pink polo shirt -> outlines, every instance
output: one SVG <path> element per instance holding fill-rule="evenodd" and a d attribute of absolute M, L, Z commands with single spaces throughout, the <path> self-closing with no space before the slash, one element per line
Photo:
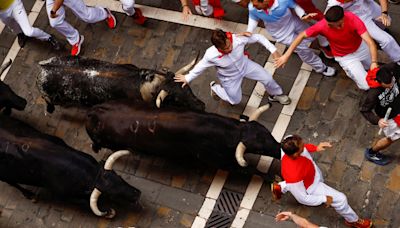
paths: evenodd
<path fill-rule="evenodd" d="M 355 14 L 346 11 L 344 14 L 344 25 L 342 29 L 332 28 L 328 26 L 326 19 L 321 20 L 314 25 L 305 30 L 306 35 L 309 37 L 315 37 L 318 35 L 322 35 L 326 37 L 330 44 L 333 55 L 341 57 L 354 52 L 358 49 L 362 41 L 361 35 L 367 31 L 367 30 L 363 22 Z"/>

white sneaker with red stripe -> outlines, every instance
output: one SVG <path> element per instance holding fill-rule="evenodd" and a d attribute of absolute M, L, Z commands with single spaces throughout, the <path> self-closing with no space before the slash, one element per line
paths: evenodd
<path fill-rule="evenodd" d="M 72 46 L 71 53 L 72 56 L 76 56 L 79 55 L 79 54 L 81 50 L 81 46 L 84 40 L 84 36 L 82 35 L 80 35 L 79 41 L 75 44 Z"/>
<path fill-rule="evenodd" d="M 106 22 L 108 26 L 110 29 L 114 29 L 116 26 L 117 22 L 115 17 L 108 8 L 105 8 L 105 11 L 106 9 L 108 15 L 106 19 Z"/>

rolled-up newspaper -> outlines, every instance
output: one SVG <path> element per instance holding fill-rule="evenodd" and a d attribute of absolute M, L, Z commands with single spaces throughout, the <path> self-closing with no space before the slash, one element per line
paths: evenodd
<path fill-rule="evenodd" d="M 387 121 L 391 112 L 392 108 L 390 107 L 389 107 L 386 112 L 385 116 L 384 117 L 384 121 Z M 379 132 L 377 133 L 380 135 L 381 135 L 383 128 L 380 128 Z"/>

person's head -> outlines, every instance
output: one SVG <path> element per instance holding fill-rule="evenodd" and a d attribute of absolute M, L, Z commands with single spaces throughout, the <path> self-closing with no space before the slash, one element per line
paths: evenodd
<path fill-rule="evenodd" d="M 325 18 L 327 22 L 329 27 L 337 29 L 342 29 L 344 24 L 344 11 L 342 7 L 340 6 L 333 6 L 327 10 L 325 14 Z"/>
<path fill-rule="evenodd" d="M 230 53 L 232 50 L 232 44 L 230 40 L 227 36 L 226 32 L 220 29 L 217 29 L 212 32 L 211 41 L 212 43 L 220 52 L 225 53 Z"/>
<path fill-rule="evenodd" d="M 290 135 L 286 137 L 285 137 L 281 143 L 281 147 L 284 153 L 290 157 L 294 159 L 295 159 L 300 156 L 304 149 L 304 143 L 301 137 L 297 135 Z"/>
<path fill-rule="evenodd" d="M 252 3 L 255 8 L 259 10 L 264 10 L 268 8 L 268 5 L 270 0 L 252 0 Z"/>
<path fill-rule="evenodd" d="M 387 88 L 391 88 L 393 85 L 394 83 L 393 76 L 394 78 L 393 71 L 388 67 L 383 66 L 377 71 L 376 76 L 376 81 L 381 84 L 382 87 Z"/>

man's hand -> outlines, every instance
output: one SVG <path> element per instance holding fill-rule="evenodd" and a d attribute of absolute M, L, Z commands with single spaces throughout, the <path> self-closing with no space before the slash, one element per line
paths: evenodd
<path fill-rule="evenodd" d="M 326 203 L 325 201 L 326 208 L 330 207 L 333 201 L 333 197 L 328 195 L 326 197 Z"/>
<path fill-rule="evenodd" d="M 275 60 L 274 67 L 277 68 L 282 67 L 280 66 L 284 67 L 284 66 L 287 62 L 289 58 L 289 56 L 285 54 L 280 57 L 279 57 Z"/>
<path fill-rule="evenodd" d="M 385 118 L 381 118 L 378 122 L 379 129 L 380 128 L 384 128 L 388 126 L 388 122 L 383 119 Z"/>
<path fill-rule="evenodd" d="M 276 52 L 272 53 L 272 57 L 274 61 L 277 61 L 281 56 L 282 55 L 278 52 L 280 51 L 274 51 Z"/>
<path fill-rule="evenodd" d="M 190 15 L 192 15 L 192 13 L 190 7 L 187 5 L 183 5 L 182 8 L 182 12 L 183 20 L 186 21 L 187 21 Z"/>
<path fill-rule="evenodd" d="M 236 34 L 239 36 L 244 36 L 248 37 L 252 36 L 252 33 L 250 32 L 244 32 Z"/>
<path fill-rule="evenodd" d="M 380 15 L 377 19 L 382 22 L 383 25 L 387 27 L 389 27 L 391 25 L 391 21 L 388 15 L 384 13 L 382 13 L 381 16 Z"/>
<path fill-rule="evenodd" d="M 312 19 L 312 17 L 317 16 L 317 13 L 310 13 L 308 14 L 307 14 L 302 17 L 301 16 L 301 20 L 306 21 L 308 21 Z"/>
<path fill-rule="evenodd" d="M 370 66 L 370 70 L 372 70 L 378 67 L 379 67 L 377 63 L 376 62 L 372 62 Z"/>
<path fill-rule="evenodd" d="M 318 152 L 323 151 L 327 148 L 331 148 L 333 146 L 328 142 L 322 142 L 317 146 L 317 150 L 316 151 Z"/>
<path fill-rule="evenodd" d="M 182 86 L 182 88 L 188 84 L 188 82 L 186 80 L 185 75 L 179 74 L 177 74 L 176 76 L 175 74 L 174 81 L 179 83 L 183 83 Z"/>
<path fill-rule="evenodd" d="M 282 212 L 281 212 L 276 215 L 275 220 L 278 221 L 285 221 L 289 219 L 290 219 L 290 217 L 292 214 L 292 212 L 286 211 Z"/>

